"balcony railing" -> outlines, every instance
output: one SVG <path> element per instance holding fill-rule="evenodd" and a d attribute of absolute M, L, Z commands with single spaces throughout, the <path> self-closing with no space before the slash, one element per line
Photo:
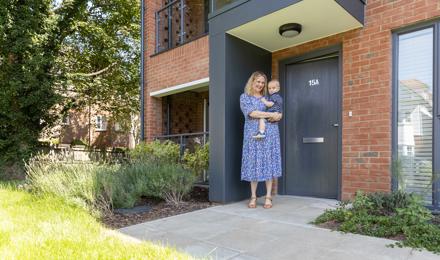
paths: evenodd
<path fill-rule="evenodd" d="M 174 1 L 165 1 L 166 5 L 158 11 L 156 13 L 156 53 L 176 47 L 200 37 L 208 32 L 208 27 L 207 18 L 209 9 L 207 0 L 176 0 Z"/>

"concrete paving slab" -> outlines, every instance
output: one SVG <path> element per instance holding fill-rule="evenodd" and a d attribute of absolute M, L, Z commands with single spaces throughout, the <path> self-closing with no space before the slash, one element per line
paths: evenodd
<path fill-rule="evenodd" d="M 180 247 L 181 250 L 195 257 L 213 259 L 213 260 L 220 259 L 230 259 L 236 256 L 240 255 L 240 252 L 225 248 L 220 247 L 215 245 L 203 242 L 197 242 L 192 244 L 185 247 Z"/>
<path fill-rule="evenodd" d="M 400 259 L 407 260 L 428 260 L 435 259 L 440 260 L 440 256 L 426 251 L 416 251 L 409 248 L 390 248 L 386 246 L 395 241 L 353 234 L 342 234 L 308 224 L 328 208 L 334 208 L 338 202 L 333 200 L 288 196 L 277 196 L 274 200 L 274 208 L 266 210 L 262 208 L 263 199 L 259 199 L 259 206 L 255 209 L 247 209 L 247 201 L 214 207 L 145 223 L 124 228 L 118 231 L 135 238 L 152 241 L 163 245 L 175 247 L 196 257 L 215 259 L 255 260 L 260 259 L 293 259 L 342 260 L 346 259 L 365 260 L 369 259 L 376 260 Z"/>

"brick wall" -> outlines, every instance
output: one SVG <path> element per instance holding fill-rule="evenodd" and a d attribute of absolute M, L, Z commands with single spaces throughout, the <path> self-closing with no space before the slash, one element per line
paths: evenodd
<path fill-rule="evenodd" d="M 89 128 L 89 116 L 87 109 L 83 110 L 74 110 L 69 113 L 69 124 L 58 126 L 60 130 L 60 143 L 65 144 L 70 144 L 74 140 L 80 140 L 89 143 L 89 130 L 90 128 L 90 136 L 91 146 L 99 148 L 116 147 L 128 147 L 129 137 L 129 133 L 122 131 L 115 131 L 114 126 L 114 122 L 109 121 L 107 124 L 107 131 L 97 131 L 95 122 L 96 115 L 106 115 L 108 119 L 109 117 L 108 113 L 102 113 L 92 110 L 91 115 L 91 124 Z"/>
<path fill-rule="evenodd" d="M 390 170 L 391 166 L 392 84 L 392 30 L 430 19 L 440 17 L 440 1 L 436 0 L 369 0 L 366 9 L 365 24 L 364 28 L 307 43 L 303 45 L 283 50 L 273 53 L 272 70 L 274 77 L 278 77 L 278 60 L 299 55 L 320 48 L 337 44 L 342 44 L 343 52 L 343 102 L 342 111 L 343 115 L 342 144 L 342 199 L 351 199 L 357 190 L 372 191 L 389 191 L 391 187 L 391 177 Z M 348 118 L 348 111 L 353 111 L 353 116 Z"/>
<path fill-rule="evenodd" d="M 209 77 L 209 51 L 208 36 L 205 36 L 176 48 L 155 55 L 155 12 L 162 7 L 162 0 L 145 0 L 145 33 L 144 38 L 146 41 L 144 55 L 145 62 L 144 73 L 144 104 L 144 121 L 145 123 L 144 128 L 146 140 L 150 140 L 156 135 L 160 135 L 164 133 L 163 110 L 162 99 L 158 98 L 150 97 L 150 92 L 185 83 L 208 77 Z"/>

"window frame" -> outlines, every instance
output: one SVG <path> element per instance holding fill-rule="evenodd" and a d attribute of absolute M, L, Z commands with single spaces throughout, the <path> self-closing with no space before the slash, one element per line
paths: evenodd
<path fill-rule="evenodd" d="M 103 115 L 99 114 L 95 116 L 95 131 L 100 132 L 108 131 L 107 130 L 107 120 L 105 115 Z M 99 126 L 98 119 L 99 117 L 100 119 L 100 124 Z"/>
<path fill-rule="evenodd" d="M 440 102 L 439 79 L 440 74 L 439 67 L 440 59 L 439 55 L 440 35 L 440 20 L 425 22 L 399 29 L 392 31 L 392 162 L 395 162 L 398 158 L 398 100 L 399 102 L 398 90 L 399 86 L 398 81 L 398 68 L 399 40 L 399 36 L 410 33 L 430 28 L 433 29 L 433 84 L 433 99 L 432 146 L 432 165 L 433 173 L 432 196 L 432 205 L 427 205 L 427 207 L 434 211 L 440 211 L 440 159 L 440 143 L 436 140 L 440 140 L 440 135 L 439 131 L 440 127 L 440 115 L 439 100 Z M 392 189 L 394 191 L 398 189 L 398 179 L 391 171 Z"/>

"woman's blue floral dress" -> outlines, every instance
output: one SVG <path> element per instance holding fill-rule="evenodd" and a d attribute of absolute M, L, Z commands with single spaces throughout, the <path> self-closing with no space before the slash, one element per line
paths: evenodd
<path fill-rule="evenodd" d="M 242 166 L 241 171 L 241 180 L 250 181 L 264 181 L 279 177 L 282 175 L 281 163 L 280 140 L 278 123 L 274 123 L 266 122 L 266 138 L 259 140 L 255 139 L 252 137 L 258 130 L 258 119 L 251 118 L 249 115 L 252 111 L 265 111 L 266 108 L 259 98 L 243 93 L 240 97 L 240 106 L 245 118 L 243 141 Z"/>

